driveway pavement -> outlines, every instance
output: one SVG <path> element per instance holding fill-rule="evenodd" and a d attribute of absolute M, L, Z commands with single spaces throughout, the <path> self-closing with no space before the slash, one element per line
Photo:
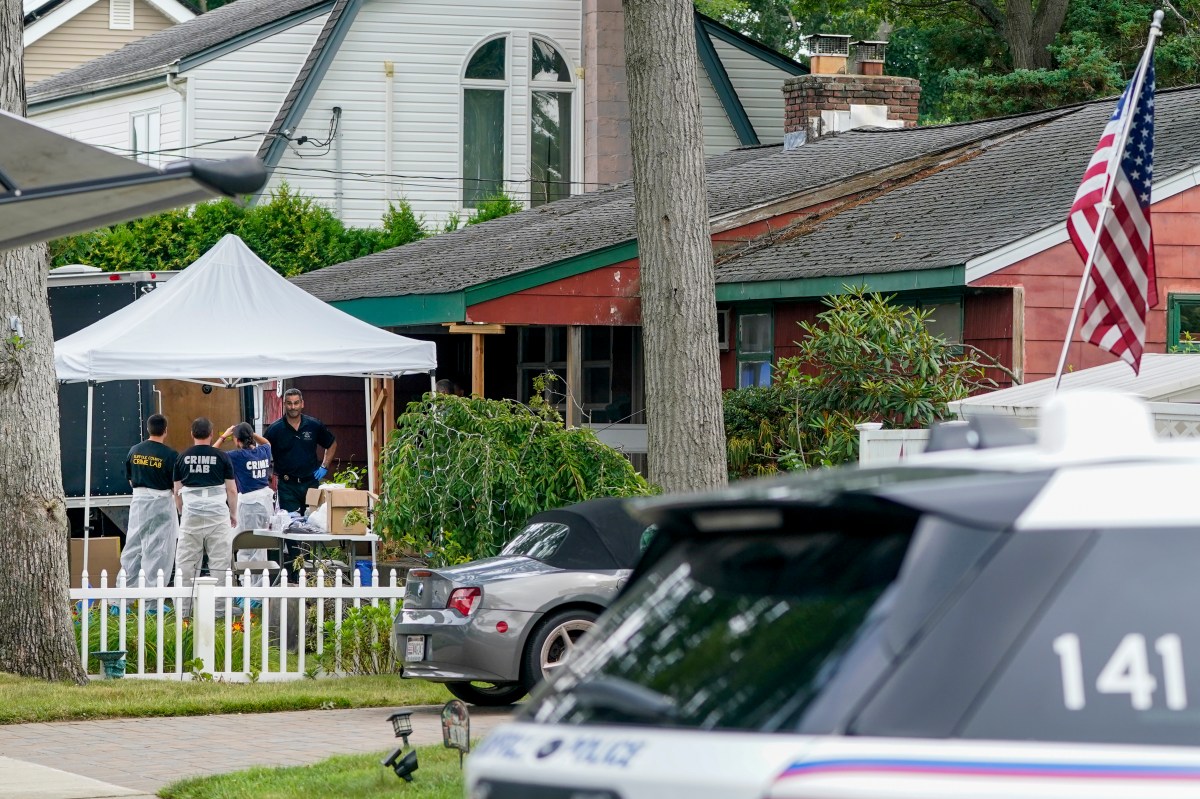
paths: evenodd
<path fill-rule="evenodd" d="M 237 771 L 254 766 L 279 766 L 309 764 L 334 755 L 378 752 L 399 746 L 387 720 L 397 707 L 252 714 L 43 723 L 0 726 L 0 799 L 100 799 L 104 797 L 144 797 L 181 778 Z M 409 741 L 416 746 L 441 742 L 440 705 L 412 708 L 414 732 Z M 471 708 L 471 738 L 480 737 L 509 716 L 511 709 Z"/>

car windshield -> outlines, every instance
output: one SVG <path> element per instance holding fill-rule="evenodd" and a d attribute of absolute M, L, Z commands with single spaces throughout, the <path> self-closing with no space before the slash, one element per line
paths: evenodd
<path fill-rule="evenodd" d="M 527 525 L 503 550 L 500 555 L 509 556 L 523 556 L 543 561 L 552 557 L 570 532 L 568 526 L 558 522 L 537 522 Z"/>
<path fill-rule="evenodd" d="M 567 671 L 537 694 L 525 714 L 539 721 L 649 723 L 655 715 L 684 727 L 766 730 L 793 727 L 841 667 L 854 642 L 875 628 L 914 536 L 912 519 L 885 519 L 857 533 L 835 528 L 800 535 L 750 534 L 682 543 L 673 549 L 609 612 L 568 666 Z M 619 687 L 606 691 L 622 701 L 584 696 L 583 685 L 596 682 Z M 654 712 L 628 712 L 638 693 L 618 686 L 640 688 Z"/>

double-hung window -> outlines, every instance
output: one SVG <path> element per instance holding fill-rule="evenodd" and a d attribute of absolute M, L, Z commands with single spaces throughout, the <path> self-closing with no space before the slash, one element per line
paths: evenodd
<path fill-rule="evenodd" d="M 485 199 L 502 191 L 504 187 L 507 77 L 508 70 L 507 37 L 490 40 L 479 46 L 469 60 L 464 73 L 463 84 L 462 166 L 463 174 L 462 202 L 465 207 L 473 208 Z"/>
<path fill-rule="evenodd" d="M 740 312 L 737 317 L 737 342 L 738 388 L 770 385 L 773 354 L 774 330 L 772 313 L 768 311 Z"/>
<path fill-rule="evenodd" d="M 552 44 L 534 37 L 532 44 L 530 123 L 531 159 L 531 206 L 536 206 L 569 196 L 572 177 L 572 115 L 573 79 L 564 57 Z"/>
<path fill-rule="evenodd" d="M 524 173 L 512 176 L 512 182 L 528 187 L 528 202 L 534 207 L 569 196 L 575 176 L 576 109 L 574 70 L 561 50 L 547 39 L 529 35 L 527 56 L 510 35 L 500 35 L 480 43 L 468 58 L 462 77 L 462 203 L 465 208 L 475 208 L 488 198 L 507 190 L 511 170 Z M 528 160 L 515 166 L 509 164 L 511 142 L 528 141 Z M 511 118 L 510 110 L 522 108 L 521 98 L 527 99 L 528 118 Z"/>

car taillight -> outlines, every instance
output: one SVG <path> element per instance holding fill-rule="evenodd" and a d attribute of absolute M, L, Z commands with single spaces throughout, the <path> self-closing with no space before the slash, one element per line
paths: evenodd
<path fill-rule="evenodd" d="M 454 610 L 465 616 L 469 616 L 478 602 L 482 594 L 481 588 L 476 587 L 455 589 L 451 594 L 447 604 L 447 608 Z"/>

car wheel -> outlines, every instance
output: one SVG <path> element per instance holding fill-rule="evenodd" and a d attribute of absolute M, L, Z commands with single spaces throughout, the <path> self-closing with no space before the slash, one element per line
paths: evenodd
<path fill-rule="evenodd" d="M 455 697 L 465 702 L 475 705 L 489 707 L 497 707 L 511 705 L 526 695 L 528 689 L 521 683 L 446 682 L 445 686 Z"/>
<path fill-rule="evenodd" d="M 555 668 L 562 664 L 571 653 L 582 636 L 593 628 L 598 614 L 587 610 L 571 609 L 549 615 L 538 628 L 526 647 L 523 673 L 531 687 L 552 674 Z"/>

